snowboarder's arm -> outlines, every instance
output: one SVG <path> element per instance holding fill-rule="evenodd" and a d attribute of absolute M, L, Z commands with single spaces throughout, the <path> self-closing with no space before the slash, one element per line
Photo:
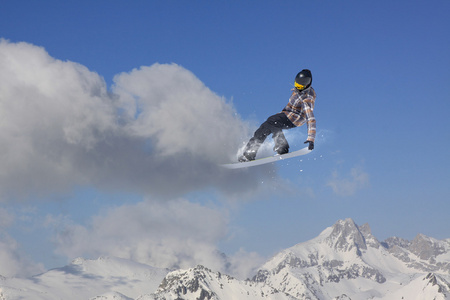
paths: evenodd
<path fill-rule="evenodd" d="M 307 125 L 308 135 L 307 141 L 315 142 L 316 128 L 316 122 L 313 111 L 313 104 L 311 99 L 305 99 L 303 102 L 303 112 L 305 113 Z"/>

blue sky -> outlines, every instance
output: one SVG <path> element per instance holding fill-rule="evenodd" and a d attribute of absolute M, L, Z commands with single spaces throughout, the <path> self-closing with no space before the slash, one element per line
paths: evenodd
<path fill-rule="evenodd" d="M 0 1 L 0 37 L 11 55 L 18 52 L 12 49 L 22 41 L 38 60 L 58 60 L 69 70 L 71 61 L 88 69 L 76 78 L 90 82 L 96 73 L 109 92 L 128 102 L 124 89 L 138 98 L 144 95 L 160 95 L 146 83 L 150 80 L 159 88 L 159 79 L 168 74 L 181 81 L 169 84 L 176 89 L 203 84 L 208 90 L 197 88 L 178 94 L 174 104 L 188 107 L 204 100 L 184 122 L 209 122 L 211 129 L 202 133 L 220 144 L 235 136 L 242 142 L 267 117 L 280 111 L 287 102 L 296 72 L 304 68 L 312 69 L 317 98 L 315 112 L 318 131 L 315 151 L 307 156 L 270 166 L 245 170 L 237 174 L 225 174 L 205 163 L 201 168 L 191 165 L 177 173 L 174 166 L 166 172 L 158 171 L 157 156 L 151 156 L 152 167 L 141 167 L 148 162 L 123 160 L 127 166 L 137 164 L 118 175 L 120 169 L 75 168 L 57 181 L 26 169 L 21 170 L 3 154 L 3 168 L 11 167 L 14 172 L 2 175 L 2 215 L 6 216 L 1 224 L 3 243 L 16 245 L 5 257 L 16 251 L 24 258 L 17 264 L 41 264 L 40 269 L 61 266 L 77 256 L 116 255 L 155 264 L 156 252 L 179 247 L 169 243 L 161 250 L 150 242 L 139 244 L 146 225 L 165 232 L 163 219 L 153 225 L 143 222 L 133 235 L 136 250 L 132 255 L 121 248 L 111 250 L 87 244 L 75 248 L 75 242 L 104 239 L 111 243 L 123 237 L 108 230 L 106 225 L 116 216 L 116 221 L 129 224 L 140 205 L 155 212 L 156 207 L 170 215 L 169 204 L 179 202 L 186 210 L 201 214 L 196 224 L 189 217 L 176 219 L 177 226 L 200 230 L 216 228 L 199 241 L 238 259 L 252 257 L 256 263 L 282 249 L 316 236 L 339 219 L 352 217 L 357 224 L 369 223 L 375 236 L 381 239 L 396 235 L 411 240 L 419 232 L 439 239 L 450 238 L 448 169 L 450 162 L 446 150 L 450 145 L 449 97 L 450 57 L 449 19 L 450 3 L 446 1 L 228 1 L 45 1 Z M 179 149 L 201 152 L 205 139 L 194 131 L 182 133 L 161 117 L 174 107 L 168 104 L 158 112 L 156 123 L 150 102 L 143 104 L 139 122 L 132 123 L 133 133 L 125 139 L 143 138 L 150 154 L 173 136 L 191 136 L 193 146 L 182 144 Z M 35 140 L 44 141 L 53 150 L 51 134 L 29 130 L 30 164 L 41 159 Z M 5 116 L 19 97 L 26 103 L 37 99 L 8 91 L 0 95 Z M 306 126 L 286 132 L 292 149 L 302 147 L 306 134 Z M 135 143 L 110 155 L 113 160 L 136 155 Z M 39 120 L 57 120 L 58 109 L 47 109 L 43 106 Z M 94 115 L 92 126 L 100 126 L 95 120 L 103 118 L 104 104 L 88 108 Z M 64 82 L 56 77 L 60 100 L 66 98 L 62 91 L 70 91 L 72 81 Z M 1 123 L 4 132 L 11 127 L 30 126 L 11 118 Z M 78 164 L 96 166 L 100 153 L 88 161 L 77 153 Z M 184 165 L 184 153 L 176 148 L 170 161 Z M 203 213 L 219 216 L 217 224 L 203 224 Z M 227 160 L 212 146 L 205 146 L 215 160 Z M 70 144 L 83 143 L 74 132 L 65 132 Z M 149 131 L 161 125 L 166 135 Z M 153 173 L 148 188 L 143 180 L 149 173 Z M 214 106 L 206 110 L 209 98 L 214 98 Z M 6 132 L 2 143 L 13 143 Z M 64 106 L 74 110 L 85 106 L 81 100 L 79 107 Z M 235 126 L 230 108 L 237 113 Z M 36 109 L 27 113 L 38 118 Z M 23 174 L 29 174 L 28 181 L 20 179 Z M 136 255 L 146 251 L 153 254 L 149 256 Z M 223 100 L 231 107 L 222 108 Z M 192 247 L 192 261 L 197 261 Z M 39 181 L 33 189 L 33 178 Z M 38 67 L 33 74 L 39 77 Z"/>

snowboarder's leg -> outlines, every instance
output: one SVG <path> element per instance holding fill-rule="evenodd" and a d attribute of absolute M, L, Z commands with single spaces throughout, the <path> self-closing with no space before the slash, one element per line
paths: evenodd
<path fill-rule="evenodd" d="M 239 161 L 246 161 L 255 160 L 256 156 L 256 152 L 257 154 L 259 149 L 266 138 L 270 133 L 266 134 L 261 132 L 262 130 L 259 132 L 257 131 L 261 129 L 261 126 L 255 133 L 253 137 L 249 140 L 242 153 L 242 156 L 239 157 Z"/>
<path fill-rule="evenodd" d="M 272 126 L 272 135 L 275 145 L 273 149 L 276 152 L 281 155 L 289 152 L 289 145 L 282 130 L 285 129 L 289 129 L 295 127 L 295 126 L 287 117 L 284 113 L 279 113 L 272 116 L 268 119 L 268 123 Z"/>
<path fill-rule="evenodd" d="M 272 134 L 275 141 L 275 147 L 274 149 L 277 153 L 282 154 L 289 152 L 289 146 L 286 139 L 283 134 L 282 129 L 287 129 L 295 127 L 295 126 L 287 117 L 284 113 L 279 113 L 269 117 L 255 132 L 253 137 L 250 140 L 244 149 L 243 155 L 239 157 L 239 161 L 245 161 L 254 160 L 256 156 L 258 150 L 261 145 L 270 134 Z"/>
<path fill-rule="evenodd" d="M 275 145 L 273 149 L 276 152 L 281 155 L 281 154 L 285 154 L 289 152 L 289 144 L 284 135 L 281 129 L 280 131 L 273 133 L 273 137 Z"/>

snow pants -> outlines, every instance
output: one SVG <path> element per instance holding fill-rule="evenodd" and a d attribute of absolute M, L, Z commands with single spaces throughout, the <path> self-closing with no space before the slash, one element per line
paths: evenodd
<path fill-rule="evenodd" d="M 287 117 L 286 114 L 281 112 L 271 116 L 263 123 L 260 126 L 255 132 L 253 136 L 248 143 L 244 151 L 250 150 L 257 151 L 261 145 L 271 133 L 275 143 L 274 150 L 280 148 L 284 148 L 289 149 L 289 145 L 282 131 L 284 129 L 288 129 L 296 127 Z"/>

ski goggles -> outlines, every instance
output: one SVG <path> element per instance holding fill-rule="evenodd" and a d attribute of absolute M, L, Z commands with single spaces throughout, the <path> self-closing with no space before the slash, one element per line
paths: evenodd
<path fill-rule="evenodd" d="M 303 90 L 305 87 L 305 86 L 300 84 L 296 82 L 295 83 L 295 87 L 299 90 Z"/>

